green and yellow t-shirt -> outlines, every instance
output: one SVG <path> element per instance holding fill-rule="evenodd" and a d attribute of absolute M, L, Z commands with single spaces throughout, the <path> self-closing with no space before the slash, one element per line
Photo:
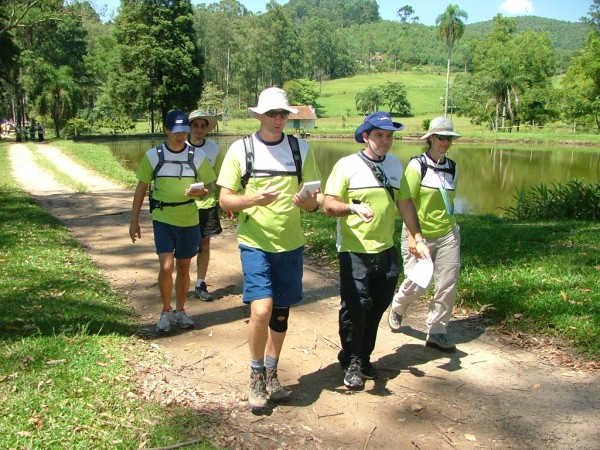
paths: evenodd
<path fill-rule="evenodd" d="M 153 196 L 155 200 L 171 203 L 185 202 L 191 199 L 184 194 L 191 184 L 197 181 L 192 168 L 188 163 L 188 147 L 178 152 L 171 151 L 164 143 L 160 145 L 164 153 L 164 162 L 154 181 Z M 152 213 L 153 220 L 181 227 L 198 225 L 199 221 L 198 210 L 194 201 L 189 203 L 177 206 L 167 206 L 162 208 L 155 208 Z M 146 152 L 136 172 L 137 179 L 147 184 L 151 184 L 154 168 L 158 165 L 159 159 L 157 148 L 153 148 Z M 208 184 L 215 181 L 216 176 L 205 153 L 201 151 L 195 151 L 193 160 L 197 171 L 197 180 Z"/>
<path fill-rule="evenodd" d="M 441 186 L 445 190 L 449 203 L 450 209 L 453 210 L 456 191 L 457 167 L 452 175 L 450 169 L 450 163 L 446 157 L 444 164 L 437 164 L 425 152 L 424 156 L 429 167 L 422 179 L 421 172 L 421 162 L 415 158 L 411 159 L 406 169 L 402 183 L 410 193 L 416 209 L 422 233 L 425 238 L 434 238 L 446 235 L 456 226 L 456 218 L 448 209 L 444 201 Z"/>
<path fill-rule="evenodd" d="M 249 247 L 259 248 L 264 251 L 275 253 L 294 250 L 304 245 L 304 236 L 300 224 L 300 209 L 293 204 L 292 196 L 300 191 L 296 172 L 296 167 L 287 135 L 283 135 L 281 141 L 265 143 L 256 133 L 251 136 L 254 150 L 254 166 L 256 173 L 250 178 L 244 190 L 242 186 L 242 178 L 246 171 L 246 152 L 243 138 L 238 140 L 231 145 L 223 161 L 217 184 L 233 191 L 248 193 L 256 192 L 269 183 L 281 193 L 276 201 L 266 206 L 254 206 L 240 212 L 238 219 L 238 242 Z M 302 161 L 302 181 L 320 181 L 321 177 L 313 154 L 305 140 L 299 140 L 299 148 Z M 272 175 L 273 172 L 288 172 L 290 175 Z"/>
<path fill-rule="evenodd" d="M 372 222 L 366 223 L 357 215 L 350 215 L 338 218 L 337 225 L 337 252 L 349 252 L 373 254 L 386 250 L 394 245 L 393 238 L 395 226 L 395 221 L 398 216 L 396 202 L 410 197 L 410 192 L 405 188 L 401 188 L 403 169 L 401 162 L 393 155 L 387 154 L 382 162 L 371 160 L 374 164 L 378 165 L 386 176 L 393 190 L 394 196 L 393 200 L 388 190 L 379 181 L 371 169 L 358 154 L 353 154 L 340 159 L 334 166 L 325 186 L 324 194 L 338 197 L 345 203 L 366 203 L 373 210 L 374 216 Z"/>

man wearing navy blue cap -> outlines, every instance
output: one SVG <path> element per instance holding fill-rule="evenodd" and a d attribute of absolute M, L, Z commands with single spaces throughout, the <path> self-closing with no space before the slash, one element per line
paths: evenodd
<path fill-rule="evenodd" d="M 139 215 L 146 193 L 153 181 L 153 186 L 150 192 L 150 208 L 152 216 L 155 245 L 160 265 L 158 281 L 163 307 L 156 329 L 160 332 L 169 332 L 173 323 L 184 329 L 194 327 L 194 322 L 185 311 L 185 303 L 190 283 L 189 270 L 191 261 L 200 249 L 200 235 L 198 211 L 194 200 L 205 196 L 212 190 L 211 185 L 216 179 L 216 175 L 205 153 L 186 143 L 190 129 L 188 116 L 180 110 L 173 110 L 168 113 L 164 121 L 164 126 L 167 137 L 166 142 L 146 152 L 137 171 L 138 184 L 134 195 L 129 233 L 133 243 L 142 238 L 139 222 Z M 176 311 L 171 310 L 171 295 L 174 287 L 176 297 Z M 192 189 L 191 184 L 203 181 L 206 187 Z M 176 272 L 175 283 L 173 283 L 173 272 L 175 268 Z"/>
<path fill-rule="evenodd" d="M 400 274 L 398 254 L 393 239 L 397 208 L 409 230 L 419 243 L 414 250 L 416 257 L 425 258 L 430 254 L 427 246 L 419 241 L 422 237 L 416 212 L 408 190 L 401 190 L 401 181 L 404 170 L 398 158 L 388 153 L 393 143 L 393 132 L 404 129 L 401 123 L 392 121 L 390 114 L 380 111 L 367 116 L 362 124 L 355 130 L 355 140 L 366 145 L 360 152 L 342 158 L 335 164 L 325 186 L 324 210 L 327 215 L 338 217 L 337 249 L 340 268 L 340 288 L 341 304 L 339 312 L 339 332 L 342 348 L 338 355 L 338 360 L 345 371 L 344 384 L 350 389 L 363 389 L 365 379 L 375 379 L 379 375 L 370 360 L 371 354 L 374 349 L 380 320 L 391 303 Z"/>

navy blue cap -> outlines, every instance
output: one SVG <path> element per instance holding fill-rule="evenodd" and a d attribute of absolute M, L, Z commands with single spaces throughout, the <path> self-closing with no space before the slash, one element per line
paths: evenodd
<path fill-rule="evenodd" d="M 371 114 L 365 118 L 363 123 L 355 130 L 355 138 L 356 142 L 363 143 L 365 142 L 362 136 L 362 132 L 369 132 L 376 128 L 391 131 L 401 131 L 404 127 L 400 122 L 393 122 L 390 113 L 379 111 Z"/>
<path fill-rule="evenodd" d="M 167 115 L 164 122 L 164 125 L 171 133 L 184 132 L 190 133 L 190 129 L 188 117 L 183 111 L 179 110 L 171 110 Z"/>

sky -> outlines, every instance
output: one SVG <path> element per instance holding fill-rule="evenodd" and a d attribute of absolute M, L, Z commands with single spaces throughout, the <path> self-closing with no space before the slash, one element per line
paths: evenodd
<path fill-rule="evenodd" d="M 581 17 L 587 16 L 593 0 L 378 0 L 380 15 L 384 20 L 398 20 L 397 11 L 405 5 L 410 5 L 419 19 L 419 23 L 427 25 L 435 25 L 435 20 L 438 15 L 442 14 L 449 4 L 456 4 L 468 14 L 467 24 L 491 20 L 498 12 L 507 17 L 531 15 L 573 22 L 578 22 Z M 255 13 L 260 13 L 265 11 L 268 0 L 241 0 L 240 2 L 249 10 Z M 105 6 L 108 14 L 116 15 L 120 0 L 91 0 L 99 9 Z M 192 4 L 203 4 L 217 3 L 219 0 L 192 0 Z M 279 4 L 286 4 L 288 0 L 277 0 Z"/>

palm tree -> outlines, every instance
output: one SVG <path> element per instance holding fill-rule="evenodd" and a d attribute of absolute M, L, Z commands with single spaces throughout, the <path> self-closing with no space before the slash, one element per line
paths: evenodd
<path fill-rule="evenodd" d="M 447 69 L 445 100 L 444 115 L 447 116 L 448 108 L 449 89 L 450 77 L 450 69 L 452 50 L 455 43 L 464 35 L 465 25 L 461 18 L 467 21 L 468 16 L 467 12 L 460 9 L 458 5 L 451 5 L 446 8 L 445 12 L 436 18 L 436 25 L 439 26 L 439 36 L 446 45 L 448 50 Z"/>

